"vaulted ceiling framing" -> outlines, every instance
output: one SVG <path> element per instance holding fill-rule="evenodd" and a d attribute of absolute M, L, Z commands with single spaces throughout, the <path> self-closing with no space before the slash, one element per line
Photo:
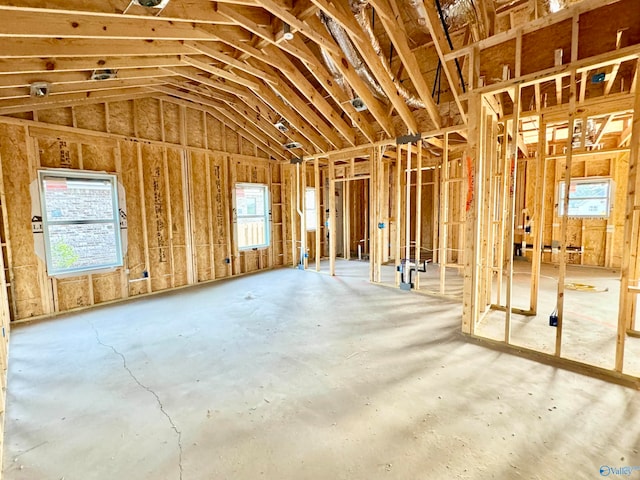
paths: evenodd
<path fill-rule="evenodd" d="M 346 0 L 220 0 L 170 0 L 161 8 L 144 7 L 131 0 L 81 0 L 71 3 L 64 0 L 0 0 L 0 115 L 99 101 L 154 97 L 194 106 L 222 117 L 233 126 L 242 130 L 274 159 L 285 159 L 354 147 L 387 138 L 428 131 L 466 122 L 464 59 L 446 58 L 455 43 L 456 49 L 493 34 L 499 16 L 511 8 L 496 0 L 478 1 L 474 20 L 464 19 L 449 32 L 442 11 L 455 11 L 457 0 L 370 0 L 350 3 Z M 30 87 L 35 82 L 49 83 L 49 95 L 43 98 L 33 98 Z M 91 80 L 94 70 L 111 70 L 117 73 L 114 79 Z M 536 17 L 544 0 L 528 0 L 524 3 L 536 6 Z M 294 142 L 301 147 L 287 151 L 283 146 Z M 361 111 L 354 99 L 359 99 L 367 108 Z M 286 27 L 294 36 L 284 35 Z"/>

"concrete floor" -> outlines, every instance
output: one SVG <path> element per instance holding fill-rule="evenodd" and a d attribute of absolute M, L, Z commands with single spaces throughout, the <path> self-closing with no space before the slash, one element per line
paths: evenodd
<path fill-rule="evenodd" d="M 12 332 L 4 456 L 5 480 L 72 480 L 367 479 L 533 479 L 600 478 L 600 466 L 639 466 L 640 396 L 636 391 L 467 343 L 459 333 L 459 303 L 368 284 L 368 265 L 357 262 L 339 262 L 338 277 L 290 269 L 277 270 L 60 317 L 50 321 L 15 327 Z"/>
<path fill-rule="evenodd" d="M 614 270 L 595 267 L 568 265 L 565 284 L 575 283 L 595 286 L 597 291 L 584 291 L 565 289 L 565 316 L 562 335 L 562 357 L 609 369 L 614 369 L 615 360 L 620 282 L 620 273 Z M 552 354 L 555 350 L 556 328 L 549 326 L 549 316 L 555 308 L 557 297 L 558 266 L 542 263 L 538 304 L 538 316 L 513 315 L 511 340 L 513 344 Z M 530 302 L 531 263 L 519 258 L 514 264 L 513 291 L 513 306 L 529 310 Z M 504 340 L 505 312 L 493 311 L 478 325 L 476 331 L 479 335 L 498 340 Z M 640 377 L 640 338 L 626 337 L 624 373 Z M 495 280 L 493 302 L 497 301 Z M 502 304 L 506 303 L 504 293 L 507 289 L 504 285 Z"/>

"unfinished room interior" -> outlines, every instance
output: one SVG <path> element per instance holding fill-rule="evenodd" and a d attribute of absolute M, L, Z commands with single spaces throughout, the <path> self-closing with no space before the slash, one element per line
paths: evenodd
<path fill-rule="evenodd" d="M 0 382 L 0 427 L 2 480 L 468 479 L 640 477 L 640 326 L 638 320 L 640 281 L 640 1 L 627 0 L 0 0 Z"/>

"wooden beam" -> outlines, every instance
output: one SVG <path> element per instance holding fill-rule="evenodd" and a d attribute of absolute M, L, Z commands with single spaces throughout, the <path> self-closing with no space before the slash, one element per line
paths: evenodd
<path fill-rule="evenodd" d="M 351 32 L 355 31 L 359 31 L 361 28 L 353 15 L 347 14 L 349 8 L 343 3 L 343 0 L 333 0 L 333 4 L 339 9 L 343 10 L 344 15 L 339 22 L 343 28 L 347 31 L 354 45 L 361 55 L 390 101 L 402 119 L 409 133 L 418 133 L 419 129 L 415 118 L 405 101 L 398 93 L 397 89 L 392 80 L 381 64 L 381 60 L 368 40 L 360 41 L 360 35 L 356 36 Z M 327 0 L 312 0 L 317 4 L 327 4 Z M 342 64 L 342 59 L 335 64 Z"/>
<path fill-rule="evenodd" d="M 211 35 L 198 27 L 197 23 L 189 22 L 178 22 L 157 17 L 138 17 L 118 15 L 110 15 L 95 13 L 75 11 L 64 11 L 36 8 L 13 7 L 0 5 L 0 15 L 3 20 L 0 24 L 0 37 L 55 38 L 123 39 L 186 40 L 212 40 Z"/>
<path fill-rule="evenodd" d="M 161 56 L 186 54 L 192 52 L 180 41 L 161 41 L 150 39 L 97 39 L 75 38 L 29 38 L 7 37 L 2 39 L 2 49 L 0 49 L 0 58 L 10 59 L 15 58 L 26 58 L 49 59 L 53 57 L 63 57 L 67 58 L 86 57 L 147 57 L 157 55 Z"/>
<path fill-rule="evenodd" d="M 445 57 L 445 53 L 450 51 L 448 44 L 441 26 L 440 18 L 433 2 L 429 1 L 422 1 L 419 5 L 423 5 L 426 12 L 426 23 L 434 43 L 434 46 L 438 54 L 444 72 L 462 119 L 465 124 L 467 123 L 467 117 L 459 96 L 459 92 L 455 75 L 451 70 L 450 66 Z"/>
<path fill-rule="evenodd" d="M 182 102 L 173 102 L 183 105 L 189 106 L 191 102 L 195 103 L 202 109 L 204 109 L 217 118 L 221 114 L 233 125 L 240 128 L 240 133 L 252 142 L 257 142 L 265 146 L 268 152 L 280 160 L 284 161 L 288 160 L 282 152 L 282 146 L 267 137 L 268 136 L 248 121 L 241 119 L 234 113 L 228 111 L 228 106 L 222 103 L 207 99 L 200 96 L 184 92 L 174 88 L 161 86 L 159 87 L 154 87 L 154 89 L 169 96 L 166 101 L 171 101 L 171 96 L 184 101 Z"/>
<path fill-rule="evenodd" d="M 215 48 L 211 42 L 187 42 L 186 45 L 195 51 L 226 64 L 230 67 L 243 71 L 257 78 L 266 80 L 270 83 L 274 84 L 278 82 L 277 78 L 268 74 L 268 73 L 245 62 L 239 60 Z"/>
<path fill-rule="evenodd" d="M 239 76 L 233 73 L 206 63 L 187 56 L 182 57 L 184 63 L 208 73 L 216 76 L 244 86 L 253 89 L 259 88 L 258 82 L 245 77 Z"/>
<path fill-rule="evenodd" d="M 179 55 L 168 55 L 166 56 L 156 56 L 112 57 L 102 56 L 73 58 L 67 57 L 4 59 L 0 59 L 0 75 L 17 73 L 24 74 L 52 74 L 56 73 L 84 71 L 90 72 L 97 69 L 103 69 L 118 70 L 119 77 L 129 69 L 155 69 L 163 67 L 177 66 L 183 64 Z"/>
<path fill-rule="evenodd" d="M 622 372 L 624 368 L 624 362 L 625 344 L 627 332 L 634 323 L 632 316 L 634 297 L 629 291 L 629 287 L 636 287 L 638 283 L 638 237 L 640 233 L 640 213 L 636 208 L 640 203 L 640 175 L 638 171 L 640 164 L 640 89 L 636 89 L 634 101 L 634 112 L 632 124 L 631 147 L 629 158 L 629 167 L 625 213 L 624 242 L 622 250 L 621 275 L 616 348 L 615 371 Z M 640 74 L 640 62 L 636 62 L 636 75 Z"/>
<path fill-rule="evenodd" d="M 351 103 L 346 91 L 341 88 L 337 85 L 336 81 L 320 63 L 318 61 L 311 63 L 305 61 L 304 65 L 347 116 L 351 121 L 354 126 L 358 128 L 367 139 L 371 142 L 375 141 L 375 133 L 370 123 L 363 113 L 356 111 Z M 308 49 L 308 46 L 298 38 L 293 40 L 300 49 Z"/>
<path fill-rule="evenodd" d="M 65 107 L 65 106 L 84 105 L 104 102 L 105 101 L 116 101 L 153 96 L 154 92 L 147 88 L 142 88 L 136 87 L 88 92 L 54 95 L 40 99 L 12 99 L 4 101 L 0 101 L 0 115 L 7 115 L 20 112 Z"/>
<path fill-rule="evenodd" d="M 350 145 L 355 145 L 355 134 L 353 128 L 348 125 L 333 108 L 286 56 L 282 51 L 272 45 L 264 49 L 266 54 L 279 58 L 282 64 L 287 66 L 289 73 L 288 75 L 280 74 L 273 72 L 273 77 L 277 79 L 273 86 L 277 91 L 287 85 L 286 80 L 290 81 L 305 97 L 308 103 L 314 106 L 332 126 L 336 130 L 345 138 Z M 338 141 L 337 135 L 333 138 Z"/>
<path fill-rule="evenodd" d="M 268 73 L 281 78 L 278 84 L 271 87 L 310 125 L 336 148 L 341 148 L 343 145 L 343 139 L 338 133 L 338 128 L 337 124 L 330 125 L 313 110 L 287 83 L 287 79 L 280 75 L 269 67 L 264 66 Z M 344 129 L 349 130 L 349 127 L 337 116 L 332 108 L 318 93 L 310 84 L 305 90 L 310 95 L 311 99 L 307 98 L 313 106 L 325 114 L 330 123 L 332 119 L 338 121 Z M 347 133 L 351 145 L 355 145 L 355 137 L 351 131 Z M 267 90 L 266 84 L 257 88 L 261 91 Z"/>
<path fill-rule="evenodd" d="M 401 17 L 396 17 L 392 11 L 391 7 L 387 0 L 372 0 L 370 4 L 374 5 L 378 14 L 391 41 L 395 47 L 407 73 L 417 91 L 419 99 L 423 102 L 431 120 L 436 128 L 441 127 L 441 120 L 439 111 L 431 95 L 430 90 L 421 71 L 417 58 L 411 50 L 407 41 L 406 33 L 399 29 L 397 25 L 402 25 L 403 21 Z"/>

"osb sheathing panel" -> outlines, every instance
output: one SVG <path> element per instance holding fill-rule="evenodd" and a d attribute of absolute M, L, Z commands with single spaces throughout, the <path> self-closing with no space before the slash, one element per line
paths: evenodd
<path fill-rule="evenodd" d="M 555 50 L 560 48 L 563 49 L 563 63 L 570 63 L 571 37 L 571 19 L 549 26 L 525 35 L 522 39 L 521 72 L 524 75 L 549 68 L 555 67 Z M 548 40 L 553 38 L 553 42 Z"/>
<path fill-rule="evenodd" d="M 108 122 L 109 132 L 122 135 L 130 136 L 134 136 L 133 105 L 133 101 L 127 101 L 125 102 L 117 102 L 109 103 L 109 118 Z"/>
<path fill-rule="evenodd" d="M 171 216 L 171 242 L 173 253 L 173 264 L 174 286 L 182 286 L 188 284 L 187 271 L 187 259 L 185 215 L 182 168 L 182 155 L 181 151 L 173 149 L 167 149 L 167 163 L 169 175 Z"/>
<path fill-rule="evenodd" d="M 80 166 L 78 145 L 63 140 L 44 138 L 37 138 L 36 143 L 40 160 L 40 166 L 48 168 L 67 168 L 78 169 Z"/>
<path fill-rule="evenodd" d="M 142 138 L 153 140 L 161 140 L 162 135 L 161 124 L 161 120 L 160 104 L 159 100 L 148 98 L 143 99 L 138 99 L 133 101 L 135 108 L 135 119 L 137 131 L 137 135 Z"/>
<path fill-rule="evenodd" d="M 106 130 L 106 121 L 105 104 L 100 103 L 98 104 L 88 105 L 84 106 L 74 107 L 75 119 L 75 127 L 104 132 Z"/>
<path fill-rule="evenodd" d="M 144 235 L 143 224 L 141 196 L 139 181 L 137 146 L 131 142 L 120 142 L 122 173 L 121 177 L 127 197 L 128 245 L 126 259 L 126 266 L 129 270 L 129 279 L 139 279 L 143 277 L 143 272 L 146 268 L 145 263 Z M 146 281 L 129 282 L 129 295 L 133 296 L 143 293 L 147 293 L 147 285 Z"/>
<path fill-rule="evenodd" d="M 27 151 L 25 128 L 17 126 L 0 124 L 0 155 L 4 177 L 4 186 L 7 204 L 8 235 L 12 253 L 12 263 L 11 267 L 13 274 L 12 292 L 16 301 L 17 310 L 14 318 L 26 318 L 44 313 L 37 266 L 38 260 L 35 254 L 31 222 L 31 198 L 29 193 L 30 173 L 28 168 L 29 162 Z"/>
<path fill-rule="evenodd" d="M 244 138 L 242 138 L 241 143 L 242 144 L 241 153 L 245 155 L 253 155 L 256 153 L 254 145 Z"/>
<path fill-rule="evenodd" d="M 203 116 L 201 111 L 191 109 L 187 109 L 186 122 L 187 143 L 189 146 L 200 147 L 204 147 L 204 140 L 205 132 Z"/>
<path fill-rule="evenodd" d="M 126 194 L 128 232 L 128 247 L 125 257 L 126 277 L 120 269 L 109 273 L 79 276 L 54 281 L 55 306 L 59 311 L 120 299 L 125 287 L 128 297 L 187 284 L 188 263 L 193 262 L 194 272 L 200 281 L 229 276 L 232 254 L 229 247 L 231 208 L 229 167 L 230 157 L 220 154 L 210 155 L 178 145 L 174 147 L 148 144 L 145 139 L 180 143 L 180 107 L 154 100 L 137 100 L 135 110 L 133 101 L 83 107 L 74 111 L 70 108 L 39 112 L 43 118 L 54 124 L 72 126 L 74 121 L 84 128 L 134 137 L 137 131 L 142 142 L 118 140 L 118 150 L 95 146 L 90 136 L 83 145 L 54 139 L 38 138 L 37 156 L 27 158 L 27 141 L 23 127 L 0 124 L 0 131 L 5 188 L 8 200 L 9 234 L 12 250 L 16 313 L 16 319 L 45 314 L 43 293 L 51 288 L 50 282 L 39 275 L 37 258 L 34 253 L 30 221 L 31 205 L 28 192 L 29 174 L 27 166 L 30 160 L 35 168 L 39 159 L 43 167 L 103 170 L 118 173 Z M 203 113 L 186 110 L 186 142 L 220 151 L 229 143 L 231 153 L 237 152 L 238 135 L 210 115 L 205 123 Z M 275 266 L 283 263 L 284 239 L 292 240 L 289 220 L 290 205 L 286 204 L 277 214 L 284 225 L 277 226 L 272 248 L 249 253 L 241 261 L 243 272 L 268 267 L 273 257 Z M 271 177 L 279 185 L 281 164 L 257 160 L 250 162 L 234 160 L 239 173 L 238 181 L 269 183 Z M 191 237 L 187 236 L 184 182 L 190 182 L 195 227 Z M 291 199 L 291 168 L 286 166 L 288 186 L 274 185 L 282 203 Z M 182 179 L 187 162 L 192 179 Z M 256 150 L 245 143 L 242 148 L 252 154 Z M 162 136 L 160 117 L 162 111 L 165 131 Z M 208 183 L 205 173 L 208 161 L 210 175 Z M 207 195 L 207 182 L 211 188 L 210 201 Z M 208 229 L 212 227 L 213 246 Z M 40 280 L 48 282 L 41 287 Z M 188 237 L 193 243 L 187 246 Z"/>
<path fill-rule="evenodd" d="M 238 148 L 238 134 L 229 128 L 225 126 L 224 131 L 225 139 L 226 143 L 225 146 L 226 146 L 225 150 L 230 153 L 239 153 Z"/>
<path fill-rule="evenodd" d="M 146 210 L 146 220 L 148 236 L 149 256 L 149 274 L 151 278 L 152 291 L 170 288 L 171 284 L 171 256 L 169 250 L 169 226 L 167 214 L 168 209 L 167 200 L 166 180 L 164 174 L 162 148 L 155 146 L 143 144 L 141 148 L 142 156 L 144 191 L 144 199 Z"/>
<path fill-rule="evenodd" d="M 215 278 L 221 278 L 229 275 L 229 271 L 228 264 L 226 260 L 231 258 L 231 254 L 228 250 L 227 246 L 228 230 L 226 213 L 225 209 L 226 189 L 227 181 L 224 176 L 225 164 L 226 160 L 221 156 L 210 156 L 211 162 L 210 172 L 211 174 L 211 186 L 214 250 L 214 262 Z"/>
<path fill-rule="evenodd" d="M 579 41 L 578 58 L 582 59 L 602 53 L 615 50 L 618 30 L 623 30 L 621 47 L 640 43 L 640 8 L 638 8 L 638 0 L 623 0 L 618 2 L 581 15 L 579 19 Z M 624 15 L 619 14 L 624 11 Z"/>
<path fill-rule="evenodd" d="M 608 221 L 600 219 L 587 219 L 583 221 L 584 228 L 582 241 L 584 246 L 584 254 L 583 263 L 586 265 L 601 266 L 605 266 L 606 225 Z"/>
<path fill-rule="evenodd" d="M 90 170 L 112 172 L 116 172 L 114 149 L 91 145 L 83 145 L 81 146 L 82 150 L 82 165 L 85 170 Z"/>
<path fill-rule="evenodd" d="M 627 180 L 629 172 L 629 154 L 624 154 L 616 159 L 615 164 L 615 173 L 614 180 L 616 184 L 615 187 L 614 205 L 621 207 L 614 209 L 611 223 L 614 229 L 612 243 L 611 267 L 621 267 L 624 244 L 625 207 L 627 199 L 627 193 L 628 187 Z"/>
<path fill-rule="evenodd" d="M 171 143 L 178 144 L 180 143 L 179 112 L 179 106 L 169 102 L 161 102 L 164 122 L 164 140 Z"/>
<path fill-rule="evenodd" d="M 193 196 L 193 202 L 192 209 L 194 225 L 194 235 L 197 272 L 197 279 L 199 282 L 212 279 L 211 258 L 211 251 L 209 229 L 209 212 L 207 192 L 208 189 L 206 173 L 208 160 L 205 154 L 192 152 L 190 156 L 192 190 Z"/>
<path fill-rule="evenodd" d="M 121 274 L 119 269 L 116 271 L 111 273 L 101 274 L 96 274 L 92 275 L 94 300 L 95 303 L 100 303 L 119 299 L 121 296 Z"/>
<path fill-rule="evenodd" d="M 51 109 L 45 110 L 41 110 L 37 112 L 37 120 L 41 122 L 52 124 L 67 126 L 73 126 L 73 115 L 71 107 L 62 108 Z"/>
<path fill-rule="evenodd" d="M 57 302 L 59 311 L 65 311 L 81 307 L 91 305 L 91 300 L 89 295 L 88 280 L 87 276 L 82 276 L 65 279 L 56 280 L 58 302 Z"/>
<path fill-rule="evenodd" d="M 223 142 L 224 132 L 224 125 L 220 121 L 213 117 L 207 114 L 207 136 L 208 148 L 214 150 L 223 150 L 224 148 Z"/>
<path fill-rule="evenodd" d="M 511 40 L 490 48 L 483 50 L 480 55 L 480 76 L 484 76 L 486 85 L 502 81 L 503 75 L 503 65 L 508 65 L 510 70 L 511 77 L 513 77 L 515 72 L 515 50 L 516 44 L 515 40 Z"/>

